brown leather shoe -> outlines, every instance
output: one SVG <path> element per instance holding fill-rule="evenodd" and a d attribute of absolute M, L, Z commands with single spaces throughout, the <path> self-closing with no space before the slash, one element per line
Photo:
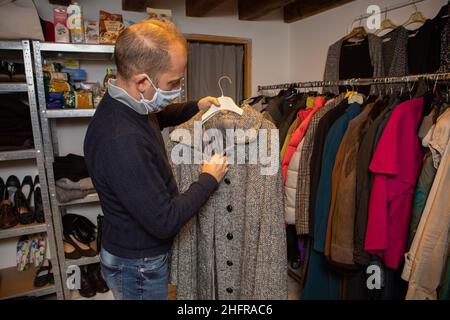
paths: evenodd
<path fill-rule="evenodd" d="M 1 204 L 0 209 L 0 229 L 6 229 L 11 228 L 17 225 L 18 223 L 18 216 L 15 210 L 12 206 L 12 205 L 11 201 L 7 200 L 3 200 Z"/>

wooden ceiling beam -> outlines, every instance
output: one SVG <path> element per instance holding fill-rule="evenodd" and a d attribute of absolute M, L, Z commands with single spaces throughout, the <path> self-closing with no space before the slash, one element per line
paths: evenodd
<path fill-rule="evenodd" d="M 215 8 L 224 2 L 225 1 L 209 0 L 187 0 L 185 1 L 186 9 L 186 16 L 191 17 L 203 17 Z"/>
<path fill-rule="evenodd" d="M 151 0 L 122 0 L 122 10 L 126 11 L 145 12 L 146 12 L 147 7 L 151 7 Z"/>
<path fill-rule="evenodd" d="M 275 10 L 283 7 L 287 5 L 295 2 L 295 0 L 239 0 L 238 4 L 238 8 L 239 20 L 255 20 Z"/>
<path fill-rule="evenodd" d="M 298 0 L 284 7 L 284 20 L 286 23 L 290 23 L 321 13 L 348 3 L 355 0 Z"/>

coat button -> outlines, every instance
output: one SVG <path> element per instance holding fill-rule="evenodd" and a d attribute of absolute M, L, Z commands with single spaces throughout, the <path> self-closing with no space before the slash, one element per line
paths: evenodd
<path fill-rule="evenodd" d="M 233 238 L 233 234 L 232 233 L 228 233 L 227 236 L 228 240 L 232 240 Z"/>
<path fill-rule="evenodd" d="M 224 181 L 225 183 L 229 185 L 231 182 L 229 178 L 225 178 Z"/>
<path fill-rule="evenodd" d="M 227 288 L 226 291 L 231 294 L 232 292 L 233 294 L 233 289 L 231 288 Z"/>
<path fill-rule="evenodd" d="M 229 266 L 233 266 L 233 262 L 229 260 L 227 262 L 228 267 Z"/>
<path fill-rule="evenodd" d="M 232 212 L 233 209 L 231 205 L 228 205 L 226 208 L 228 212 Z"/>

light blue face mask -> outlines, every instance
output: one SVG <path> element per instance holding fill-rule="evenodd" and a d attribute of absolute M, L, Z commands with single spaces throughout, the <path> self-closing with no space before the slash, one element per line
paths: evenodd
<path fill-rule="evenodd" d="M 149 76 L 146 76 L 149 81 L 156 91 L 152 99 L 153 100 L 149 100 L 144 97 L 140 92 L 141 98 L 140 102 L 145 106 L 149 113 L 154 113 L 162 111 L 162 110 L 174 100 L 179 97 L 181 92 L 181 88 L 174 90 L 168 91 L 162 90 L 154 85 L 152 81 Z"/>

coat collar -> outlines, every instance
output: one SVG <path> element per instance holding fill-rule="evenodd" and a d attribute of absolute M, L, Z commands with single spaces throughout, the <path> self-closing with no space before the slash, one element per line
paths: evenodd
<path fill-rule="evenodd" d="M 207 111 L 203 110 L 196 114 L 196 115 L 186 122 L 176 127 L 174 131 L 170 134 L 171 141 L 178 142 L 189 146 L 194 147 L 194 138 L 193 134 L 195 128 L 202 128 L 202 135 L 208 132 L 207 129 L 216 129 L 220 131 L 225 138 L 227 129 L 237 129 L 244 130 L 245 135 L 241 135 L 235 134 L 234 144 L 245 144 L 253 141 L 257 139 L 260 127 L 261 127 L 263 118 L 261 114 L 251 106 L 245 104 L 242 106 L 243 114 L 239 115 L 232 112 L 228 112 L 224 114 L 218 114 L 211 118 L 202 127 L 201 122 L 201 117 Z"/>

